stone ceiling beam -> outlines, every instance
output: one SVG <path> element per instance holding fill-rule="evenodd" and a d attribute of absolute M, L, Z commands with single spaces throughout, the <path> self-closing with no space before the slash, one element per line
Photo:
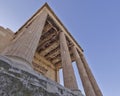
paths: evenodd
<path fill-rule="evenodd" d="M 57 36 L 55 35 L 51 35 L 50 37 L 45 39 L 46 40 L 41 40 L 43 43 L 40 44 L 40 42 L 37 49 L 38 52 L 40 52 L 44 49 L 45 49 L 47 45 L 51 44 L 53 42 L 57 41 Z M 50 38 L 51 38 L 51 39 L 50 40 Z"/>
<path fill-rule="evenodd" d="M 60 46 L 59 45 L 59 42 L 55 42 L 57 41 L 53 42 L 54 43 L 50 44 L 50 46 L 46 47 L 45 50 L 44 49 L 41 53 L 40 51 L 40 55 L 44 56 L 56 47 Z"/>
<path fill-rule="evenodd" d="M 49 57 L 50 56 L 56 54 L 54 53 L 60 50 L 60 46 L 58 46 L 58 47 L 52 50 L 47 54 L 46 53 L 45 58 Z"/>
<path fill-rule="evenodd" d="M 59 57 L 57 56 L 60 55 L 60 50 L 55 50 L 57 51 L 52 54 L 44 58 L 49 58 L 50 57 L 55 58 Z M 50 53 L 51 53 L 51 52 L 50 51 Z"/>

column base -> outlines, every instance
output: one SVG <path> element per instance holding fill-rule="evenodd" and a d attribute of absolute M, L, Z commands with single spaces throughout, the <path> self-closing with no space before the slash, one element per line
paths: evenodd
<path fill-rule="evenodd" d="M 77 96 L 84 96 L 81 91 L 81 90 L 78 89 L 74 90 L 76 89 L 72 90 Z"/>

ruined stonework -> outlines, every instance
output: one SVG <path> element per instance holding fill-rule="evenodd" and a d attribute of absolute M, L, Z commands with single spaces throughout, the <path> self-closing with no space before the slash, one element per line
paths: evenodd
<path fill-rule="evenodd" d="M 27 71 L 20 69 L 22 68 L 18 68 L 12 64 L 15 63 L 9 60 L 5 60 L 7 61 L 1 59 L 3 57 L 0 57 L 0 92 L 0 96 L 83 96 L 81 95 L 76 95 L 71 91 L 69 89 L 65 88 L 57 83 L 31 70 L 27 70 Z"/>
<path fill-rule="evenodd" d="M 13 39 L 14 35 L 13 31 L 10 30 L 10 29 L 2 27 L 1 25 L 0 28 L 0 52 L 2 52 L 5 47 L 8 46 L 12 39 Z M 4 42 L 4 43 L 3 44 L 3 42 Z"/>

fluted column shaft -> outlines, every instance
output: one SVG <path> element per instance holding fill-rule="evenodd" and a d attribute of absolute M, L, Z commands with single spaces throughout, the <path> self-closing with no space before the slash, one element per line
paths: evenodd
<path fill-rule="evenodd" d="M 77 90 L 78 88 L 75 76 L 73 68 L 71 61 L 71 59 L 69 51 L 67 44 L 66 38 L 64 32 L 60 32 L 60 46 L 61 56 L 63 71 L 64 85 L 64 86 L 72 90 Z"/>
<path fill-rule="evenodd" d="M 57 84 L 58 83 L 60 83 L 59 73 L 59 69 L 56 69 L 56 76 L 55 76 Z"/>
<path fill-rule="evenodd" d="M 85 69 L 80 57 L 76 48 L 75 47 L 74 45 L 72 48 L 73 54 L 75 58 L 77 65 L 78 69 L 81 79 L 83 86 L 86 96 L 98 96 L 96 95 L 95 95 L 94 91 L 88 77 Z"/>
<path fill-rule="evenodd" d="M 90 81 L 94 89 L 96 96 L 103 96 L 101 91 L 93 75 L 91 71 L 85 58 L 84 55 L 81 55 L 81 58 L 83 62 L 87 73 Z"/>
<path fill-rule="evenodd" d="M 24 59 L 25 60 L 30 63 L 32 63 L 33 57 L 34 55 L 38 44 L 43 30 L 45 23 L 45 22 L 47 18 L 47 13 L 46 11 L 42 11 L 35 19 L 28 27 L 24 29 L 23 34 L 16 40 L 5 50 L 4 55 L 13 56 Z"/>

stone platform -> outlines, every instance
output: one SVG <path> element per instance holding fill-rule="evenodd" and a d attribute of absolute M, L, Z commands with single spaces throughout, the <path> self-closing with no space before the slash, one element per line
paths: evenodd
<path fill-rule="evenodd" d="M 27 68 L 26 71 L 24 67 L 24 69 L 18 68 L 12 64 L 14 63 L 14 62 L 7 60 L 3 59 L 0 55 L 0 96 L 84 96 L 80 93 L 76 95 L 75 92 L 72 91 L 66 88 L 65 88 L 59 84 L 51 80 L 50 79 L 43 76 L 32 70 L 30 72 Z"/>

